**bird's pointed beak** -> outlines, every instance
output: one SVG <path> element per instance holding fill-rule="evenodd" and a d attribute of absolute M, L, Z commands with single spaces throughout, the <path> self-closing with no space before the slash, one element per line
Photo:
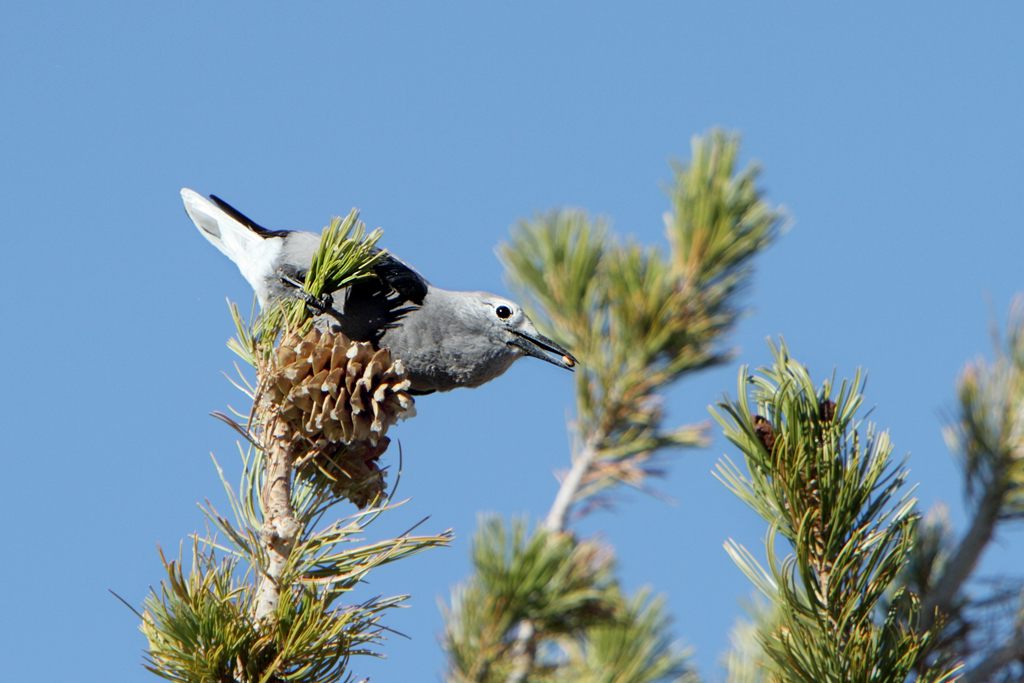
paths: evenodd
<path fill-rule="evenodd" d="M 518 330 L 511 330 L 513 337 L 509 343 L 519 348 L 527 355 L 541 359 L 560 367 L 572 371 L 578 361 L 564 348 L 552 340 L 542 335 L 538 332 L 526 332 Z"/>

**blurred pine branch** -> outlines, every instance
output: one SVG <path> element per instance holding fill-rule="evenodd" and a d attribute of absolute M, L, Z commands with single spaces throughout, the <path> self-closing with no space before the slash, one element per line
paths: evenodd
<path fill-rule="evenodd" d="M 611 550 L 593 551 L 593 541 L 577 539 L 568 529 L 572 511 L 578 517 L 612 502 L 621 484 L 650 492 L 649 480 L 664 472 L 658 457 L 665 449 L 706 445 L 707 424 L 664 427 L 663 394 L 668 387 L 692 372 L 724 362 L 731 355 L 723 340 L 741 313 L 738 297 L 751 275 L 751 259 L 775 240 L 784 224 L 785 212 L 768 204 L 756 184 L 759 168 L 754 164 L 737 171 L 738 137 L 717 130 L 693 140 L 692 161 L 674 166 L 674 181 L 668 190 L 672 210 L 665 217 L 668 251 L 616 239 L 606 221 L 577 210 L 557 210 L 518 224 L 499 252 L 510 281 L 544 333 L 572 350 L 578 359 L 572 464 L 543 523 L 529 532 L 521 522 L 514 525 L 512 543 L 499 543 L 501 524 L 492 519 L 481 526 L 475 546 L 474 575 L 455 592 L 447 615 L 448 681 L 613 681 L 618 682 L 693 681 L 686 652 L 671 644 L 662 601 L 643 591 L 632 597 L 623 596 L 609 573 Z M 605 577 L 600 609 L 594 602 L 583 620 L 575 616 L 581 603 L 571 587 L 553 579 L 550 561 L 538 550 L 572 549 L 591 565 L 590 573 Z M 495 562 L 487 558 L 502 557 L 506 581 L 512 581 L 512 567 L 519 567 L 514 591 L 491 579 Z M 555 612 L 536 609 L 538 603 L 557 607 Z M 568 553 L 558 566 L 573 566 Z"/>

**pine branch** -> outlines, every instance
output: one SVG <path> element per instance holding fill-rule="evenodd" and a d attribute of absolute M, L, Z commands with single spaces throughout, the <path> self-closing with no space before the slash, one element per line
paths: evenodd
<path fill-rule="evenodd" d="M 589 436 L 582 450 L 573 461 L 573 466 L 562 482 L 544 524 L 545 528 L 551 532 L 560 532 L 565 529 L 568 512 L 571 506 L 576 500 L 585 475 L 589 472 L 598 453 L 598 446 L 604 439 L 603 431 L 600 430 Z"/>
<path fill-rule="evenodd" d="M 693 140 L 693 161 L 689 166 L 677 165 L 670 195 L 673 211 L 665 217 L 670 253 L 667 258 L 656 249 L 611 240 L 607 222 L 574 210 L 556 211 L 519 224 L 499 251 L 513 286 L 521 292 L 529 316 L 550 336 L 571 349 L 581 362 L 576 379 L 577 417 L 573 425 L 578 449 L 541 528 L 550 537 L 565 533 L 575 504 L 608 500 L 608 492 L 625 483 L 647 492 L 645 481 L 663 473 L 651 460 L 666 449 L 706 445 L 707 425 L 693 425 L 664 430 L 662 398 L 664 390 L 687 374 L 724 362 L 731 355 L 717 347 L 740 313 L 734 297 L 750 276 L 749 260 L 776 239 L 784 213 L 768 205 L 756 185 L 757 166 L 735 173 L 738 138 L 716 131 Z M 474 602 L 463 596 L 450 614 L 448 648 L 460 680 L 494 680 L 496 667 L 503 667 L 501 681 L 520 683 L 537 672 L 536 651 L 540 643 L 553 638 L 543 622 L 524 612 L 507 623 L 492 614 L 484 633 L 500 633 L 502 645 L 479 643 L 471 648 L 458 641 L 470 610 L 484 598 L 487 605 L 498 597 L 479 595 Z"/>
<path fill-rule="evenodd" d="M 1018 627 L 1017 631 L 1005 644 L 989 654 L 984 660 L 976 665 L 959 679 L 957 683 L 984 683 L 991 680 L 994 675 L 1005 666 L 1017 660 L 1024 660 L 1024 632 Z"/>
<path fill-rule="evenodd" d="M 271 442 L 266 448 L 266 462 L 265 479 L 261 497 L 266 516 L 260 534 L 264 551 L 267 557 L 267 569 L 261 578 L 254 607 L 254 617 L 257 623 L 269 618 L 277 610 L 282 582 L 291 552 L 302 527 L 296 520 L 292 503 L 292 480 L 295 455 L 293 443 L 288 439 L 289 431 L 282 420 L 274 420 L 269 429 Z"/>
<path fill-rule="evenodd" d="M 923 596 L 920 628 L 924 631 L 931 629 L 938 615 L 950 613 L 952 605 L 961 588 L 973 572 L 983 551 L 992 538 L 999 515 L 1004 493 L 994 488 L 985 492 L 978 504 L 969 529 L 957 546 L 951 557 L 945 564 L 940 578 L 929 592 Z"/>
<path fill-rule="evenodd" d="M 771 633 L 778 618 L 776 605 L 766 601 L 755 594 L 754 599 L 744 605 L 744 610 L 749 618 L 738 618 L 729 634 L 730 649 L 720 658 L 720 663 L 726 671 L 726 683 L 761 683 L 768 680 L 768 663 L 765 659 L 761 633 Z"/>
<path fill-rule="evenodd" d="M 569 534 L 550 532 L 539 526 L 530 533 L 524 521 L 515 520 L 509 529 L 499 518 L 482 521 L 473 541 L 472 552 L 474 575 L 453 594 L 452 609 L 445 614 L 446 627 L 445 644 L 449 654 L 449 680 L 495 683 L 510 680 L 526 680 L 536 672 L 536 647 L 541 642 L 578 633 L 590 626 L 608 620 L 614 612 L 618 593 L 611 572 L 612 559 L 610 551 L 603 545 L 591 540 L 578 541 Z"/>
<path fill-rule="evenodd" d="M 968 496 L 976 502 L 970 527 L 957 546 L 932 589 L 924 598 L 922 628 L 928 629 L 939 615 L 947 614 L 962 587 L 972 574 L 984 550 L 993 537 L 999 522 L 1024 517 L 1024 375 L 1024 300 L 1019 295 L 1011 305 L 1005 349 L 996 336 L 994 361 L 990 362 L 981 359 L 967 364 L 957 380 L 959 415 L 956 423 L 947 427 L 944 434 L 950 449 L 960 457 L 964 471 Z"/>
<path fill-rule="evenodd" d="M 726 361 L 730 353 L 717 348 L 741 311 L 735 299 L 750 277 L 750 260 L 776 240 L 786 213 L 768 204 L 756 184 L 759 168 L 753 163 L 741 172 L 735 168 L 740 139 L 717 130 L 693 139 L 691 163 L 675 165 L 675 180 L 669 191 L 673 211 L 665 215 L 669 254 L 630 243 L 620 243 L 610 237 L 607 222 L 574 210 L 553 212 L 519 224 L 513 231 L 511 242 L 498 249 L 513 287 L 522 293 L 528 312 L 547 334 L 570 347 L 578 358 L 576 435 L 583 445 L 560 489 L 547 520 L 548 529 L 563 529 L 572 506 L 625 480 L 645 491 L 643 480 L 659 472 L 645 463 L 661 449 L 706 444 L 705 429 L 696 426 L 664 431 L 661 398 L 666 388 L 688 374 Z"/>
<path fill-rule="evenodd" d="M 534 680 L 580 683 L 696 683 L 699 679 L 686 663 L 692 652 L 680 648 L 673 644 L 669 629 L 671 620 L 666 613 L 664 596 L 653 597 L 648 589 L 643 588 L 631 597 L 624 596 L 618 601 L 613 618 L 589 627 L 579 635 L 558 638 L 552 641 L 549 651 L 556 649 L 561 654 L 557 664 L 551 665 L 550 654 L 546 659 L 547 666 L 536 671 Z"/>
<path fill-rule="evenodd" d="M 909 559 L 917 518 L 914 499 L 898 495 L 907 473 L 903 467 L 890 468 L 891 445 L 886 434 L 869 425 L 864 430 L 854 414 L 862 401 L 861 373 L 835 391 L 830 380 L 817 388 L 805 368 L 791 359 L 784 343 L 770 345 L 775 362 L 752 377 L 742 368 L 738 378 L 739 398 L 720 401 L 714 413 L 728 438 L 745 455 L 746 474 L 727 461 L 719 464 L 717 476 L 767 521 L 767 571 L 747 551 L 733 542 L 726 547 L 742 571 L 778 606 L 778 620 L 761 636 L 776 679 L 794 683 L 828 680 L 901 683 L 934 646 L 939 634 L 918 627 L 921 611 L 918 597 L 901 587 L 890 598 L 888 592 Z M 919 681 L 943 681 L 954 674 L 943 661 L 917 670 Z M 777 534 L 792 545 L 792 555 L 781 560 L 774 549 Z"/>
<path fill-rule="evenodd" d="M 534 640 L 536 630 L 532 620 L 526 619 L 519 622 L 516 637 L 510 652 L 509 659 L 515 664 L 505 683 L 522 683 L 533 670 L 536 654 L 536 644 Z"/>

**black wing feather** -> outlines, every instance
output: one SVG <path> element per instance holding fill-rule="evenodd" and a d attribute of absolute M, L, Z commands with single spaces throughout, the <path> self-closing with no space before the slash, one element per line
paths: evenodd
<path fill-rule="evenodd" d="M 388 254 L 375 266 L 375 271 L 378 276 L 406 300 L 417 305 L 422 305 L 428 290 L 428 283 L 422 276 L 405 263 Z"/>
<path fill-rule="evenodd" d="M 261 226 L 215 195 L 210 195 L 210 199 L 221 209 L 237 221 L 241 223 L 257 234 L 264 238 L 277 237 L 283 237 L 292 231 L 275 231 L 269 230 Z"/>

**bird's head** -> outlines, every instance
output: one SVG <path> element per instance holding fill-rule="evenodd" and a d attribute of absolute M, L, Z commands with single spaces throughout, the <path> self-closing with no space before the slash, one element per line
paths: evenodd
<path fill-rule="evenodd" d="M 486 321 L 486 327 L 492 340 L 506 344 L 516 351 L 517 355 L 526 355 L 541 359 L 565 369 L 572 370 L 578 361 L 564 348 L 552 340 L 542 335 L 520 306 L 511 301 L 495 295 L 479 293 L 479 313 Z"/>

